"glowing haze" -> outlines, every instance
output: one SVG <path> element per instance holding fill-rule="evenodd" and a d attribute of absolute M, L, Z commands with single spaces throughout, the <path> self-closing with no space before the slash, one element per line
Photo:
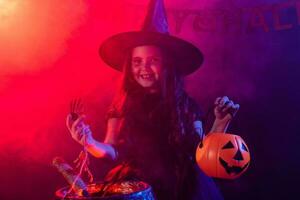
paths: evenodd
<path fill-rule="evenodd" d="M 68 105 L 71 99 L 77 97 L 82 97 L 86 104 L 87 110 L 97 138 L 103 137 L 104 125 L 104 114 L 114 92 L 119 74 L 105 65 L 99 58 L 98 49 L 101 42 L 106 38 L 116 33 L 125 31 L 138 30 L 143 20 L 148 1 L 119 0 L 115 1 L 77 0 L 46 0 L 42 1 L 36 0 L 25 1 L 17 0 L 6 1 L 0 0 L 0 77 L 0 88 L 1 128 L 0 153 L 5 149 L 18 153 L 23 158 L 34 158 L 38 161 L 50 159 L 53 154 L 57 154 L 66 145 L 76 146 L 70 138 L 64 125 L 64 118 L 68 111 Z M 256 43 L 249 35 L 222 34 L 192 31 L 193 16 L 189 16 L 182 25 L 182 29 L 177 35 L 194 43 L 201 48 L 205 56 L 205 63 L 201 69 L 189 78 L 188 87 L 192 94 L 205 103 L 212 100 L 218 95 L 228 94 L 238 96 L 242 98 L 250 98 L 253 93 L 253 86 L 247 75 L 252 72 L 249 67 L 247 74 L 243 75 L 238 68 L 238 72 L 231 70 L 231 66 L 243 65 L 250 60 L 239 51 L 240 55 L 236 57 L 234 45 L 244 44 L 244 53 L 252 52 L 253 48 L 263 46 L 268 47 L 267 43 Z M 166 4 L 169 18 L 171 32 L 175 32 L 176 21 L 173 11 L 183 9 L 218 9 L 239 6 L 251 6 L 256 4 L 247 2 L 234 4 L 222 4 L 218 1 L 201 1 L 189 0 L 175 1 L 167 0 Z M 261 63 L 268 62 L 268 59 L 261 59 Z M 248 43 L 248 39 L 252 39 L 253 43 Z M 66 138 L 65 145 L 61 139 Z M 239 87 L 235 87 L 238 82 Z"/>
<path fill-rule="evenodd" d="M 79 146 L 70 136 L 65 126 L 65 117 L 69 110 L 69 102 L 74 98 L 81 97 L 84 102 L 86 115 L 96 138 L 101 139 L 104 135 L 105 126 L 104 121 L 105 112 L 116 89 L 116 83 L 120 77 L 119 73 L 108 67 L 100 60 L 98 53 L 99 46 L 104 39 L 116 33 L 139 29 L 144 17 L 148 0 L 115 0 L 109 1 L 91 0 L 0 0 L 0 144 L 0 159 L 10 157 L 14 162 L 24 160 L 48 165 L 53 157 L 59 155 L 74 158 L 80 150 Z M 224 34 L 219 32 L 199 31 L 200 20 L 193 13 L 184 19 L 182 15 L 176 15 L 175 10 L 214 10 L 235 9 L 241 7 L 253 7 L 265 2 L 257 0 L 240 1 L 200 0 L 166 0 L 171 33 L 192 42 L 201 49 L 205 57 L 203 68 L 188 78 L 188 89 L 194 97 L 201 102 L 205 110 L 217 95 L 228 95 L 240 102 L 255 98 L 254 80 L 263 84 L 262 75 L 266 74 L 266 69 L 281 52 L 279 44 L 284 40 L 276 36 L 276 32 L 263 33 L 264 27 L 257 27 L 257 31 L 250 33 L 229 32 Z M 248 24 L 249 14 L 248 12 L 244 24 Z M 180 32 L 175 28 L 180 25 Z M 275 3 L 283 1 L 267 1 Z"/>

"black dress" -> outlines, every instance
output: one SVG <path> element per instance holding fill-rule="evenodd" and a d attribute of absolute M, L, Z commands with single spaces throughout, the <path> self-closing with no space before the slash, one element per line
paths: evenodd
<path fill-rule="evenodd" d="M 107 180 L 112 179 L 128 180 L 132 179 L 144 181 L 152 186 L 155 195 L 158 200 L 212 200 L 223 199 L 219 191 L 211 178 L 206 176 L 199 168 L 195 162 L 195 152 L 199 139 L 198 135 L 194 132 L 192 123 L 200 117 L 197 105 L 189 98 L 189 108 L 186 116 L 184 116 L 182 128 L 184 128 L 186 133 L 181 137 L 179 142 L 172 141 L 171 133 L 172 131 L 170 115 L 166 109 L 160 101 L 161 97 L 157 94 L 144 94 L 142 95 L 132 96 L 125 107 L 124 114 L 120 115 L 120 113 L 110 112 L 107 117 L 122 117 L 124 120 L 120 132 L 117 144 L 115 146 L 118 152 L 118 166 L 108 173 Z"/>

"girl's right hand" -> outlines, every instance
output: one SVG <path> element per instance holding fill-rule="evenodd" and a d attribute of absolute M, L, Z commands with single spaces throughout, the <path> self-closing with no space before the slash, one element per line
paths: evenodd
<path fill-rule="evenodd" d="M 89 125 L 85 124 L 84 121 L 85 116 L 83 115 L 79 116 L 74 122 L 72 119 L 72 118 L 71 114 L 69 114 L 66 119 L 66 125 L 68 129 L 71 134 L 72 138 L 80 144 L 84 146 L 92 142 L 93 140 L 92 133 L 90 129 Z"/>

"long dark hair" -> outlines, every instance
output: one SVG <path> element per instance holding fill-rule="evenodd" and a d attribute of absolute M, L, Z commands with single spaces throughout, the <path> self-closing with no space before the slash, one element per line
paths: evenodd
<path fill-rule="evenodd" d="M 161 102 L 164 108 L 164 112 L 168 113 L 171 130 L 168 137 L 170 143 L 179 143 L 181 139 L 187 132 L 185 125 L 187 121 L 186 117 L 190 110 L 189 109 L 190 99 L 184 90 L 184 83 L 183 78 L 177 70 L 176 65 L 176 61 L 170 52 L 163 48 L 159 47 L 161 50 L 163 56 L 162 63 L 163 68 L 159 86 L 159 90 L 161 98 Z M 114 115 L 120 117 L 124 116 L 124 112 L 126 112 L 126 107 L 129 100 L 130 102 L 130 97 L 145 90 L 134 80 L 133 75 L 131 71 L 131 60 L 132 50 L 127 52 L 123 68 L 123 77 L 122 81 L 121 86 L 111 105 L 111 108 L 109 112 L 114 113 Z"/>

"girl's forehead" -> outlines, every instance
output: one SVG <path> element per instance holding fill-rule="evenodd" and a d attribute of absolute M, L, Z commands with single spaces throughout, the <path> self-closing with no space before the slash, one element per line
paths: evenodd
<path fill-rule="evenodd" d="M 141 46 L 138 46 L 133 48 L 132 53 L 132 57 L 147 56 L 161 56 L 162 54 L 160 47 L 153 45 L 145 45 Z"/>

